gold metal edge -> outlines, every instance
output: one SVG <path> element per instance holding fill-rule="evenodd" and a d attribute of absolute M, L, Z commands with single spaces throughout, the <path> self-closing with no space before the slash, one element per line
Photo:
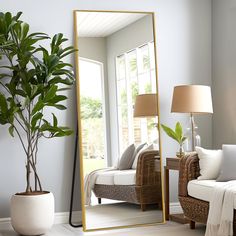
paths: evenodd
<path fill-rule="evenodd" d="M 81 199 L 82 219 L 82 223 L 83 229 L 85 232 L 86 228 L 85 211 L 84 196 L 84 189 L 83 166 L 83 160 L 82 155 L 83 157 L 82 142 L 81 122 L 80 111 L 80 92 L 79 73 L 79 55 L 78 40 L 77 21 L 77 11 L 75 10 L 73 11 L 74 27 L 74 43 L 75 47 L 77 50 L 75 53 L 75 61 L 76 81 L 76 92 L 77 108 L 78 126 L 79 146 L 79 150 L 80 170 L 80 179 Z"/>
<path fill-rule="evenodd" d="M 86 232 L 92 232 L 97 231 L 112 230 L 120 229 L 135 228 L 142 227 L 151 226 L 162 225 L 166 223 L 167 222 L 158 222 L 154 223 L 150 223 L 142 224 L 137 224 L 122 226 L 117 226 L 106 228 L 100 228 L 90 229 L 86 229 L 85 233 Z"/>
<path fill-rule="evenodd" d="M 74 12 L 97 12 L 112 13 L 129 13 L 133 14 L 131 13 L 138 14 L 152 14 L 155 12 L 143 11 L 134 11 L 118 10 L 91 10 L 85 9 L 83 10 L 74 10 Z"/>
<path fill-rule="evenodd" d="M 163 219 L 163 223 L 166 223 L 165 208 L 165 201 L 164 186 L 163 167 L 163 162 L 162 149 L 161 134 L 160 115 L 160 102 L 159 89 L 158 70 L 157 55 L 157 51 L 156 32 L 156 25 L 155 16 L 155 12 L 152 13 L 153 31 L 154 49 L 156 72 L 156 84 L 157 96 L 158 100 L 157 103 L 158 119 L 158 123 L 159 141 L 159 145 L 160 161 L 161 171 L 161 175 L 162 201 L 162 205 L 163 215 L 162 213 Z"/>
<path fill-rule="evenodd" d="M 122 226 L 102 228 L 88 229 L 86 227 L 86 217 L 84 201 L 84 191 L 83 184 L 84 186 L 83 169 L 83 162 L 82 153 L 83 155 L 82 148 L 82 135 L 81 130 L 80 107 L 80 101 L 79 94 L 80 96 L 79 75 L 79 53 L 78 51 L 75 53 L 76 73 L 76 83 L 77 105 L 78 118 L 79 138 L 79 144 L 80 166 L 80 171 L 81 193 L 81 200 L 82 216 L 83 232 L 89 232 L 107 230 L 123 229 L 128 228 L 141 227 L 148 226 L 161 225 L 166 223 L 165 216 L 165 209 L 164 190 L 163 167 L 161 170 L 161 175 L 162 197 L 162 215 L 163 221 L 154 223 L 142 224 L 138 224 Z M 77 12 L 94 12 L 127 13 L 152 14 L 153 32 L 154 49 L 156 72 L 156 83 L 158 98 L 157 104 L 158 108 L 158 121 L 160 120 L 159 97 L 158 88 L 158 78 L 157 55 L 156 35 L 155 20 L 155 12 L 135 11 L 126 11 L 122 10 L 118 11 L 112 10 L 73 10 L 74 20 L 74 40 L 75 40 L 74 44 L 76 49 L 78 50 L 78 41 L 79 38 L 77 24 Z M 162 152 L 161 143 L 160 126 L 160 122 L 158 122 L 159 142 L 160 162 L 160 166 L 162 167 Z"/>

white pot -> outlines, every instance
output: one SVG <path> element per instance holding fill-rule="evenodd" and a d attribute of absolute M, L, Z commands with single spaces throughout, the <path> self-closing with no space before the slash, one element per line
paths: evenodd
<path fill-rule="evenodd" d="M 45 233 L 52 227 L 54 220 L 54 197 L 52 193 L 46 192 L 45 194 L 35 195 L 13 195 L 11 199 L 11 223 L 15 231 L 21 235 L 40 235 Z"/>

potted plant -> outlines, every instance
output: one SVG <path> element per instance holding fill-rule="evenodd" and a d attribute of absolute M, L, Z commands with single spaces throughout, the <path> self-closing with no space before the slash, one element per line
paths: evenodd
<path fill-rule="evenodd" d="M 183 144 L 186 139 L 186 138 L 183 134 L 183 130 L 181 125 L 180 122 L 177 122 L 175 128 L 175 130 L 174 130 L 169 127 L 162 124 L 161 125 L 166 134 L 173 139 L 178 142 L 179 146 L 180 146 L 179 150 L 180 151 L 176 153 L 176 156 L 180 158 L 185 155 L 183 148 Z"/>
<path fill-rule="evenodd" d="M 8 13 L 0 13 L 0 124 L 8 126 L 9 133 L 12 137 L 16 136 L 19 138 L 25 154 L 26 186 L 25 190 L 12 196 L 11 201 L 11 218 L 13 227 L 20 235 L 39 235 L 44 233 L 52 226 L 54 218 L 54 199 L 53 194 L 43 189 L 37 168 L 38 145 L 41 138 L 45 138 L 50 139 L 56 137 L 61 137 L 71 135 L 72 131 L 67 127 L 59 126 L 57 117 L 53 112 L 49 119 L 44 113 L 56 109 L 65 110 L 66 106 L 60 103 L 68 98 L 61 93 L 72 85 L 74 81 L 71 64 L 63 62 L 64 58 L 75 51 L 72 45 L 63 49 L 62 45 L 66 40 L 62 34 L 57 34 L 51 39 L 44 33 L 30 33 L 28 24 L 20 20 L 21 12 L 14 16 Z M 50 46 L 48 51 L 45 47 L 39 45 L 40 41 L 50 40 Z"/>

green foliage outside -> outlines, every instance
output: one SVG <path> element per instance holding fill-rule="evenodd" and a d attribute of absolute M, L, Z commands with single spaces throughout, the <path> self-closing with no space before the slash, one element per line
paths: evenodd
<path fill-rule="evenodd" d="M 92 98 L 91 97 L 87 97 L 81 96 L 80 102 L 81 112 L 81 117 L 82 119 L 97 118 L 102 118 L 102 104 L 101 100 Z"/>

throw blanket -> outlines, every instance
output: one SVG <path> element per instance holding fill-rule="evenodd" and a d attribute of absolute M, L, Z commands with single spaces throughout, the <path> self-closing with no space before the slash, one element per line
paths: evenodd
<path fill-rule="evenodd" d="M 111 168 L 104 168 L 95 170 L 91 172 L 87 175 L 86 176 L 84 182 L 84 187 L 85 201 L 85 205 L 91 205 L 91 201 L 92 191 L 96 182 L 96 180 L 98 176 L 99 173 L 107 171 L 115 170 L 117 168 L 113 167 L 109 167 Z"/>
<path fill-rule="evenodd" d="M 215 186 L 213 191 L 212 198 L 210 201 L 209 211 L 206 230 L 205 236 L 232 236 L 233 234 L 233 227 L 234 205 L 234 197 L 236 193 L 236 182 L 235 180 L 233 181 L 229 181 L 219 186 Z"/>

